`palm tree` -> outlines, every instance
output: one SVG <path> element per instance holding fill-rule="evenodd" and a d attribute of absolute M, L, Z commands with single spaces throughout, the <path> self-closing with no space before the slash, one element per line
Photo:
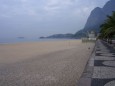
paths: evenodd
<path fill-rule="evenodd" d="M 100 30 L 101 35 L 99 36 L 103 39 L 105 39 L 109 40 L 110 43 L 115 34 L 115 12 L 114 10 L 112 16 L 107 16 L 107 21 L 106 19 L 105 23 L 100 26 L 101 28 L 101 32 Z"/>

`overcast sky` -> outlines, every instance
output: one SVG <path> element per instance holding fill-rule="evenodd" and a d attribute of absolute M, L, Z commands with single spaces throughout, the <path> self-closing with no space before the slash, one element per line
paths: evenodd
<path fill-rule="evenodd" d="M 90 13 L 95 7 L 103 7 L 103 6 L 108 0 L 0 0 L 0 38 L 18 37 L 19 36 L 32 37 L 47 36 L 52 34 L 61 33 L 74 33 L 79 30 L 83 28 Z"/>

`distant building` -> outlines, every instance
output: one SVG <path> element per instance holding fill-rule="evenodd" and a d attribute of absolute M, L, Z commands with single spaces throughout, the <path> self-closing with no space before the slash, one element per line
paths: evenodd
<path fill-rule="evenodd" d="M 96 33 L 94 31 L 90 31 L 89 33 L 88 31 L 88 39 L 91 40 L 96 40 Z"/>
<path fill-rule="evenodd" d="M 97 36 L 95 31 L 89 31 L 88 33 L 87 31 L 86 37 L 84 37 L 82 38 L 82 42 L 87 42 L 90 41 L 88 42 L 92 41 L 96 41 Z"/>

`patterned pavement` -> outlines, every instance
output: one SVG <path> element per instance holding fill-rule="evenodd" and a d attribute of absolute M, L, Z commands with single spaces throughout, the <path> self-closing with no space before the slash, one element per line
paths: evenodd
<path fill-rule="evenodd" d="M 90 58 L 85 70 L 84 70 L 83 74 L 80 79 L 78 83 L 78 86 L 115 86 L 115 50 L 114 48 L 110 46 L 106 43 L 102 41 L 98 40 L 96 44 L 95 48 Z"/>

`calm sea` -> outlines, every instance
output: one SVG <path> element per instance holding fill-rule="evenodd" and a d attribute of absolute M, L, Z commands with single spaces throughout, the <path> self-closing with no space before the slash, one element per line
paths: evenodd
<path fill-rule="evenodd" d="M 14 43 L 27 42 L 36 42 L 49 41 L 54 41 L 67 40 L 74 40 L 72 39 L 39 39 L 35 38 L 37 39 L 31 38 L 8 38 L 10 39 L 6 38 L 4 39 L 0 39 L 0 44 L 9 44 Z"/>

